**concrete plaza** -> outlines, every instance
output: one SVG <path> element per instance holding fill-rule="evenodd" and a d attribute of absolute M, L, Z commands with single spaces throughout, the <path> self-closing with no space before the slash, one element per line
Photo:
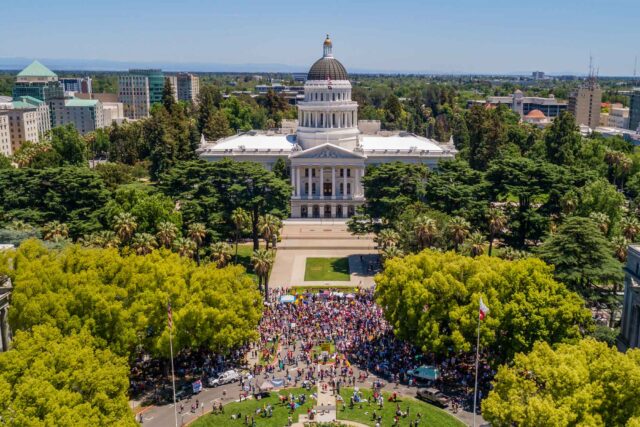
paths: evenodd
<path fill-rule="evenodd" d="M 314 220 L 285 220 L 283 227 L 269 283 L 272 288 L 299 286 L 352 286 L 371 287 L 374 283 L 373 279 L 378 257 L 372 235 L 362 236 L 357 237 L 350 234 L 347 229 L 346 220 L 332 219 L 318 219 Z M 306 259 L 310 257 L 348 257 L 349 261 L 350 281 L 305 281 L 305 273 Z"/>

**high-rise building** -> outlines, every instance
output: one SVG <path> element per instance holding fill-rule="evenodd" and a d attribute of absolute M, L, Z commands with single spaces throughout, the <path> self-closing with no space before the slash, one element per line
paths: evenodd
<path fill-rule="evenodd" d="M 64 90 L 63 85 L 58 81 L 58 76 L 45 66 L 38 61 L 34 61 L 19 73 L 13 90 L 13 97 L 18 98 L 22 96 L 29 96 L 47 102 L 52 99 L 64 97 Z"/>
<path fill-rule="evenodd" d="M 129 75 L 136 75 L 143 76 L 147 77 L 148 81 L 149 93 L 149 101 L 151 105 L 162 102 L 162 96 L 164 88 L 165 81 L 165 77 L 163 72 L 159 69 L 133 69 L 129 70 Z"/>
<path fill-rule="evenodd" d="M 0 113 L 7 116 L 11 143 L 10 148 L 11 153 L 15 153 L 25 141 L 39 142 L 51 128 L 49 106 L 45 102 L 30 96 L 22 96 L 10 102 L 4 102 L 0 104 Z"/>
<path fill-rule="evenodd" d="M 159 69 L 130 69 L 128 74 L 119 75 L 119 84 L 118 101 L 123 103 L 125 117 L 132 119 L 138 119 L 148 117 L 151 105 L 162 102 L 162 97 L 165 81 L 164 73 Z"/>
<path fill-rule="evenodd" d="M 536 80 L 546 79 L 545 78 L 545 73 L 542 71 L 533 71 L 532 74 L 532 78 Z"/>
<path fill-rule="evenodd" d="M 123 104 L 123 110 L 125 118 L 134 119 L 139 119 L 149 117 L 150 107 L 149 80 L 146 76 L 127 74 L 119 76 L 119 84 L 118 101 Z"/>
<path fill-rule="evenodd" d="M 177 96 L 178 100 L 196 102 L 199 92 L 199 77 L 189 73 L 179 73 L 177 76 Z"/>
<path fill-rule="evenodd" d="M 629 126 L 629 129 L 634 130 L 640 131 L 640 88 L 636 88 L 631 92 L 630 99 Z"/>
<path fill-rule="evenodd" d="M 4 110 L 8 116 L 12 152 L 15 153 L 26 141 L 35 142 L 39 142 L 50 129 L 50 120 L 47 103 L 32 97 L 24 96 L 12 102 L 12 108 Z"/>
<path fill-rule="evenodd" d="M 585 125 L 592 129 L 598 127 L 600 123 L 600 115 L 602 95 L 602 91 L 595 78 L 591 75 L 588 80 L 584 83 L 573 93 L 569 96 L 569 110 L 574 116 L 578 125 Z"/>
<path fill-rule="evenodd" d="M 7 156 L 12 156 L 13 152 L 11 144 L 11 134 L 9 124 L 9 118 L 8 111 L 4 110 L 0 110 L 0 154 Z"/>
<path fill-rule="evenodd" d="M 173 97 L 175 101 L 178 101 L 178 91 L 177 86 L 178 88 L 178 83 L 177 76 L 175 75 L 168 75 L 164 77 L 166 78 L 164 79 L 168 80 L 171 86 L 172 92 Z"/>
<path fill-rule="evenodd" d="M 89 94 L 92 93 L 92 81 L 91 77 L 82 77 L 78 78 L 61 78 L 60 81 L 62 83 L 65 92 L 69 92 Z"/>

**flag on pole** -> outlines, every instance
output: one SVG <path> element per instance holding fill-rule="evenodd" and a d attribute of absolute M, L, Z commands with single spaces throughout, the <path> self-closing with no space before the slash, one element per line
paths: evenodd
<path fill-rule="evenodd" d="M 489 308 L 483 303 L 482 297 L 480 297 L 479 306 L 479 318 L 480 320 L 484 320 L 486 316 L 489 312 Z"/>
<path fill-rule="evenodd" d="M 172 311 L 170 301 L 168 304 L 168 327 L 171 331 L 172 330 L 173 324 L 172 315 Z"/>

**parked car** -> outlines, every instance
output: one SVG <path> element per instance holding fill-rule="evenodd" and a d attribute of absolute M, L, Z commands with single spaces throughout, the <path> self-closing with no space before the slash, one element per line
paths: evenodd
<path fill-rule="evenodd" d="M 229 370 L 221 374 L 216 378 L 209 378 L 208 383 L 209 387 L 215 387 L 226 384 L 234 382 L 239 381 L 241 377 L 239 373 L 235 370 Z"/>
<path fill-rule="evenodd" d="M 428 403 L 444 408 L 449 405 L 449 399 L 445 396 L 438 390 L 434 388 L 426 388 L 424 389 L 419 389 L 417 392 L 416 397 Z"/>
<path fill-rule="evenodd" d="M 182 387 L 178 390 L 177 390 L 175 395 L 176 401 L 179 401 L 190 398 L 193 394 L 193 389 L 191 385 L 187 384 Z"/>

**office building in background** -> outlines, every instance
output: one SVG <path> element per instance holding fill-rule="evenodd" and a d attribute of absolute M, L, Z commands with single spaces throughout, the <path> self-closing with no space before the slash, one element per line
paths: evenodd
<path fill-rule="evenodd" d="M 11 133 L 9 125 L 9 116 L 8 111 L 4 110 L 0 110 L 0 154 L 8 157 L 13 154 L 11 143 Z"/>
<path fill-rule="evenodd" d="M 569 110 L 574 116 L 578 125 L 585 125 L 592 129 L 594 129 L 600 125 L 600 115 L 602 96 L 602 91 L 596 80 L 595 76 L 591 75 L 569 98 Z"/>
<path fill-rule="evenodd" d="M 199 77 L 194 75 L 190 73 L 179 73 L 177 76 L 177 99 L 183 101 L 197 102 L 197 98 L 199 93 Z"/>
<path fill-rule="evenodd" d="M 91 77 L 80 77 L 78 78 L 63 78 L 59 79 L 63 86 L 65 92 L 69 92 L 78 93 L 88 94 L 92 93 L 92 81 Z"/>

